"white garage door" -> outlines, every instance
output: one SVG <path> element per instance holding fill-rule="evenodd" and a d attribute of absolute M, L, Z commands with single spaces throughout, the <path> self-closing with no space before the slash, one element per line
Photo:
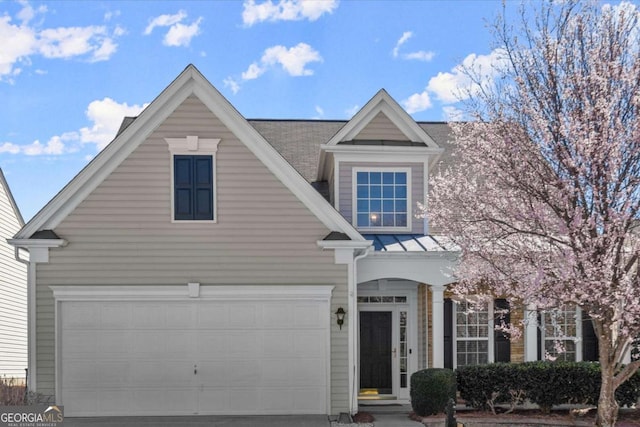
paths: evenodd
<path fill-rule="evenodd" d="M 327 413 L 329 301 L 311 299 L 244 300 L 185 299 L 180 301 L 86 301 L 58 300 L 58 388 L 67 416 L 99 415 L 259 414 Z"/>

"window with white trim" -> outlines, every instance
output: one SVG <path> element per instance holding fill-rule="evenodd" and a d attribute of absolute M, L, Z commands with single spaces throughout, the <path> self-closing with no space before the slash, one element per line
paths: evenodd
<path fill-rule="evenodd" d="M 354 215 L 356 227 L 360 229 L 410 231 L 410 191 L 411 173 L 410 168 L 354 168 L 353 191 Z"/>
<path fill-rule="evenodd" d="M 195 136 L 189 136 L 182 138 L 165 138 L 171 156 L 171 220 L 175 222 L 204 221 L 217 222 L 216 212 L 215 163 L 216 153 L 220 139 L 206 139 Z"/>
<path fill-rule="evenodd" d="M 549 359 L 567 361 L 582 361 L 582 347 L 579 343 L 579 339 L 582 335 L 582 322 L 577 320 L 582 318 L 580 309 L 572 306 L 564 306 L 556 309 L 541 312 L 541 324 L 543 348 L 543 359 Z"/>
<path fill-rule="evenodd" d="M 493 313 L 493 303 L 490 302 L 483 306 L 479 306 L 466 301 L 461 301 L 454 304 L 455 309 L 453 335 L 454 333 L 454 367 L 472 365 L 484 364 L 492 362 L 494 358 L 493 343 L 494 336 L 493 331 L 493 320 L 489 313 Z"/>

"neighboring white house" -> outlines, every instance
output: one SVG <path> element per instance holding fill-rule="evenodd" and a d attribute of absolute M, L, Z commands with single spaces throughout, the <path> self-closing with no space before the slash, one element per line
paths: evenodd
<path fill-rule="evenodd" d="M 22 229 L 11 242 L 30 253 L 30 388 L 65 406 L 65 415 L 294 414 L 356 412 L 360 401 L 409 402 L 409 376 L 418 369 L 495 361 L 535 360 L 543 345 L 534 327 L 524 342 L 512 343 L 493 330 L 491 311 L 467 317 L 446 291 L 459 252 L 416 215 L 418 203 L 426 203 L 429 173 L 438 162 L 450 162 L 450 131 L 446 123 L 417 123 L 382 89 L 349 121 L 301 120 L 246 120 L 193 66 L 189 66 L 136 118 L 127 118 L 115 139 Z"/>
<path fill-rule="evenodd" d="M 0 169 L 0 377 L 24 379 L 27 366 L 27 265 L 16 260 L 14 247 L 7 243 L 7 239 L 11 238 L 23 227 L 24 223 L 3 173 Z"/>

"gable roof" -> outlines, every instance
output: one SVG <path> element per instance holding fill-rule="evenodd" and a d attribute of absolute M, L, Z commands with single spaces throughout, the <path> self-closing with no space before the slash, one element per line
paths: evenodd
<path fill-rule="evenodd" d="M 354 140 L 359 133 L 381 112 L 406 136 L 408 141 L 419 143 L 423 143 L 429 148 L 440 148 L 433 140 L 389 94 L 383 88 L 372 98 L 367 103 L 364 107 L 353 116 L 351 120 L 336 133 L 326 144 L 328 146 L 334 146 L 341 142 Z"/>
<path fill-rule="evenodd" d="M 360 233 L 319 194 L 308 183 L 264 138 L 206 79 L 193 65 L 189 65 L 135 120 L 128 120 L 114 140 L 106 147 L 39 212 L 17 233 L 16 239 L 30 238 L 35 232 L 47 229 L 53 229 L 61 222 L 125 159 L 189 96 L 195 95 L 255 154 L 265 165 L 329 230 L 343 232 L 353 240 L 364 241 Z"/>

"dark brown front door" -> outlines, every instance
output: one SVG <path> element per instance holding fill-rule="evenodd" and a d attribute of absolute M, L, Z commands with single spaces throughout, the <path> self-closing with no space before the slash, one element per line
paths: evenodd
<path fill-rule="evenodd" d="M 377 394 L 392 394 L 392 312 L 388 311 L 360 311 L 360 386 L 361 390 L 377 390 Z"/>

